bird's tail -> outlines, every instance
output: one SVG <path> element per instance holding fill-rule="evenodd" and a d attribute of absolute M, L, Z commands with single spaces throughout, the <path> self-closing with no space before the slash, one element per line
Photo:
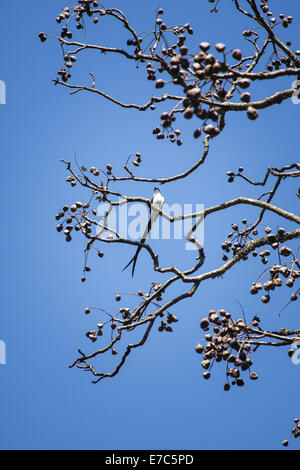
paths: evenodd
<path fill-rule="evenodd" d="M 139 252 L 140 252 L 141 248 L 141 246 L 139 246 L 136 251 L 135 255 L 131 258 L 127 265 L 124 267 L 122 271 L 123 271 L 128 267 L 129 267 L 131 263 L 133 263 L 132 270 L 132 278 L 134 275 L 134 273 L 137 260 Z"/>
<path fill-rule="evenodd" d="M 150 218 L 140 241 L 140 243 L 144 244 L 151 229 L 152 225 L 156 220 L 159 214 L 160 213 L 156 210 L 152 210 L 150 216 Z M 131 259 L 128 264 L 124 267 L 122 271 L 123 271 L 132 263 L 133 263 L 132 270 L 132 277 L 133 277 L 137 260 L 138 255 L 143 245 L 139 245 L 134 256 Z"/>

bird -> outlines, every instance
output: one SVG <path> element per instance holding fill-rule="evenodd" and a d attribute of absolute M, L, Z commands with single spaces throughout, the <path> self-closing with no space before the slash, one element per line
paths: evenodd
<path fill-rule="evenodd" d="M 121 270 L 123 271 L 133 263 L 132 270 L 132 276 L 133 278 L 137 260 L 139 253 L 142 248 L 142 244 L 144 244 L 149 234 L 154 223 L 158 219 L 159 212 L 162 208 L 164 203 L 164 199 L 158 187 L 154 187 L 154 192 L 151 200 L 150 217 L 146 227 L 140 241 L 141 244 L 138 247 L 134 256 L 130 260 L 126 266 Z"/>

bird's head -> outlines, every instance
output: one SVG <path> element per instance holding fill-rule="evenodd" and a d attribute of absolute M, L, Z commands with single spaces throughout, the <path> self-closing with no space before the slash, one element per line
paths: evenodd
<path fill-rule="evenodd" d="M 160 192 L 159 188 L 158 187 L 154 187 L 154 192 Z"/>

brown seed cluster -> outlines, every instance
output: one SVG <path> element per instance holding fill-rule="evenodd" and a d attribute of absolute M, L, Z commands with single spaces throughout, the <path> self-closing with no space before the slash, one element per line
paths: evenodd
<path fill-rule="evenodd" d="M 158 331 L 161 332 L 165 331 L 168 332 L 173 332 L 173 328 L 170 326 L 172 323 L 176 323 L 178 321 L 178 317 L 172 314 L 168 313 L 167 316 L 166 321 L 164 320 L 162 320 L 160 326 L 158 327 Z"/>
<path fill-rule="evenodd" d="M 280 245 L 285 242 L 285 238 L 286 230 L 282 227 L 278 228 L 277 233 L 273 234 L 271 228 L 267 226 L 264 231 L 265 231 L 267 242 L 274 252 L 278 253 L 278 264 L 274 264 L 263 271 L 257 281 L 253 282 L 249 292 L 254 295 L 264 290 L 265 292 L 261 297 L 261 301 L 265 304 L 269 303 L 271 296 L 271 292 L 284 285 L 290 288 L 293 288 L 296 280 L 300 278 L 299 262 L 297 257 L 297 253 L 293 253 L 291 248 L 284 244 Z M 227 238 L 221 245 L 223 252 L 222 257 L 223 261 L 228 261 L 230 252 L 234 256 L 247 245 L 245 244 L 251 240 L 253 235 L 258 236 L 258 230 L 251 224 L 247 224 L 247 219 L 243 219 L 241 228 L 238 224 L 233 223 L 231 227 L 233 231 L 227 234 Z M 268 249 L 261 250 L 259 253 L 255 248 L 251 253 L 254 258 L 259 257 L 263 265 L 267 265 L 272 252 Z M 300 288 L 290 295 L 290 301 L 297 301 Z M 242 256 L 243 261 L 248 259 L 248 253 Z M 226 173 L 230 178 L 234 177 L 232 172 Z M 260 281 L 268 277 L 263 283 Z M 240 167 L 240 171 L 244 170 Z M 285 261 L 283 260 L 289 258 Z"/>
<path fill-rule="evenodd" d="M 76 29 L 79 30 L 84 29 L 84 15 L 86 15 L 93 18 L 93 22 L 97 24 L 100 18 L 96 15 L 102 16 L 105 14 L 105 10 L 98 10 L 99 2 L 95 0 L 78 0 L 78 4 L 73 7 L 64 7 L 61 13 L 57 15 L 56 20 L 57 24 L 66 23 L 61 27 L 60 38 L 72 40 L 73 34 L 71 30 L 73 17 L 75 18 L 76 24 Z M 66 83 L 72 76 L 70 71 L 77 59 L 76 55 L 70 55 L 69 53 L 65 53 L 63 43 L 61 43 L 62 49 L 63 50 L 64 64 L 57 73 L 60 78 Z M 40 32 L 38 35 L 42 43 L 46 41 L 47 37 L 46 33 Z"/>
<path fill-rule="evenodd" d="M 210 310 L 208 316 L 202 319 L 200 323 L 200 328 L 206 333 L 205 338 L 205 345 L 200 342 L 196 345 L 195 349 L 198 354 L 201 354 L 203 359 L 200 366 L 206 371 L 202 374 L 205 379 L 209 379 L 211 375 L 211 369 L 215 363 L 224 362 L 226 365 L 226 382 L 223 390 L 228 391 L 232 385 L 244 386 L 244 382 L 243 373 L 247 371 L 248 376 L 252 381 L 258 378 L 257 372 L 250 370 L 253 363 L 250 357 L 254 350 L 249 341 L 247 333 L 247 325 L 244 320 L 240 319 L 234 321 L 231 314 L 222 309 L 220 310 Z M 251 324 L 256 327 L 260 321 L 259 317 L 254 317 Z"/>
<path fill-rule="evenodd" d="M 295 427 L 292 429 L 291 434 L 289 438 L 284 440 L 282 443 L 283 446 L 286 447 L 287 447 L 289 443 L 289 439 L 292 437 L 296 438 L 300 437 L 300 425 L 299 418 L 294 418 Z"/>
<path fill-rule="evenodd" d="M 280 242 L 284 240 L 285 229 L 281 227 L 277 231 L 276 243 L 274 241 L 275 237 L 271 232 L 270 228 L 266 227 L 265 231 L 268 233 L 267 238 L 269 238 L 272 248 L 277 249 L 279 263 L 273 265 L 262 272 L 257 281 L 253 283 L 250 289 L 250 293 L 254 295 L 263 290 L 266 292 L 262 295 L 261 300 L 264 304 L 269 303 L 271 296 L 271 292 L 285 285 L 290 288 L 294 287 L 296 280 L 300 278 L 300 274 L 299 263 L 295 253 L 293 253 L 291 248 L 285 245 L 279 246 Z M 267 264 L 269 260 L 268 258 L 271 254 L 269 250 L 264 250 L 259 253 L 263 264 Z M 298 295 L 300 288 L 299 288 L 290 295 L 290 301 L 295 301 L 298 299 Z M 279 240 L 281 236 L 283 240 Z M 288 258 L 285 262 L 284 258 Z"/>
<path fill-rule="evenodd" d="M 90 203 L 83 203 L 80 201 L 78 201 L 70 205 L 64 205 L 61 210 L 55 215 L 55 219 L 59 222 L 56 227 L 57 232 L 64 234 L 66 243 L 72 241 L 72 233 L 81 231 L 85 235 L 88 237 L 92 234 L 92 222 L 88 218 L 90 211 L 94 216 L 98 212 L 94 209 L 90 210 Z M 81 278 L 82 283 L 86 281 L 86 273 L 91 271 L 91 267 L 87 265 L 87 256 L 85 262 L 83 269 L 83 274 Z M 97 250 L 98 255 L 101 259 L 104 255 L 103 252 Z M 73 182 L 73 177 L 67 177 L 66 180 L 71 183 Z"/>
<path fill-rule="evenodd" d="M 110 318 L 102 323 L 98 323 L 96 328 L 86 332 L 86 336 L 90 341 L 95 342 L 99 337 L 103 336 L 106 328 L 104 327 L 109 327 L 112 341 L 117 331 L 118 326 L 134 325 L 135 322 L 145 318 L 149 315 L 152 315 L 150 311 L 147 315 L 146 311 L 147 307 L 152 305 L 156 307 L 160 307 L 158 303 L 162 298 L 161 292 L 158 292 L 162 286 L 158 283 L 152 282 L 149 290 L 146 294 L 139 290 L 137 293 L 127 294 L 139 298 L 138 304 L 134 307 L 123 306 L 119 308 L 118 312 L 113 315 L 103 309 L 96 307 L 86 307 L 84 310 L 85 315 L 89 315 L 93 311 L 99 311 Z M 163 318 L 158 329 L 159 332 L 173 332 L 173 329 L 171 325 L 178 322 L 178 317 L 170 312 L 166 311 L 166 315 L 163 311 L 159 316 Z M 119 293 L 115 295 L 115 301 L 118 303 L 122 301 L 122 295 Z M 150 303 L 149 298 L 156 292 L 158 293 Z M 111 354 L 116 354 L 119 352 L 114 348 Z"/>

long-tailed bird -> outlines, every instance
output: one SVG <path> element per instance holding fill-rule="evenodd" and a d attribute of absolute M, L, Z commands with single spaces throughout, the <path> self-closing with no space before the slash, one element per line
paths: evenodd
<path fill-rule="evenodd" d="M 154 188 L 154 193 L 151 200 L 150 218 L 143 234 L 141 238 L 140 243 L 144 244 L 147 238 L 154 223 L 158 219 L 159 212 L 162 208 L 164 203 L 164 198 L 157 187 Z M 139 245 L 134 256 L 129 262 L 123 269 L 123 272 L 133 262 L 132 271 L 132 277 L 133 277 L 138 256 L 139 253 L 142 248 L 142 245 Z"/>

